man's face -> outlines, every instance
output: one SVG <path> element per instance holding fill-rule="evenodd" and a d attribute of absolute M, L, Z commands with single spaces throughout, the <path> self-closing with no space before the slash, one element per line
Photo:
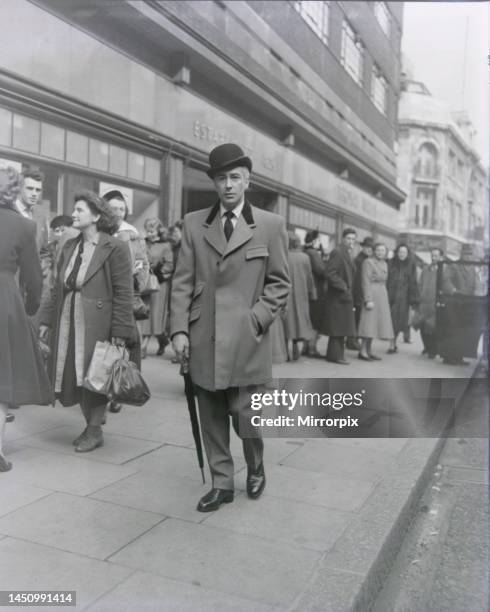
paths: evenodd
<path fill-rule="evenodd" d="M 121 200 L 117 198 L 113 198 L 108 202 L 118 222 L 118 226 L 123 221 L 126 214 L 126 207 L 125 203 Z"/>
<path fill-rule="evenodd" d="M 354 233 L 350 233 L 348 234 L 342 238 L 342 243 L 348 248 L 346 249 L 352 250 L 354 246 L 356 239 L 356 234 Z"/>
<path fill-rule="evenodd" d="M 441 255 L 439 251 L 437 250 L 432 250 L 431 253 L 431 260 L 432 264 L 437 264 L 441 259 Z"/>
<path fill-rule="evenodd" d="M 229 170 L 222 171 L 215 175 L 213 180 L 221 202 L 227 210 L 231 210 L 239 204 L 243 198 L 245 191 L 249 185 L 249 172 L 247 168 L 243 167 L 239 167 Z"/>
<path fill-rule="evenodd" d="M 41 199 L 42 189 L 42 181 L 38 181 L 32 178 L 24 178 L 22 185 L 20 195 L 22 203 L 28 207 L 32 207 L 39 203 Z"/>

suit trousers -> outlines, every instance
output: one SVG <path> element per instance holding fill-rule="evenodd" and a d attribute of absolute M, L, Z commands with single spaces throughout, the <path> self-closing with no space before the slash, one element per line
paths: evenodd
<path fill-rule="evenodd" d="M 209 391 L 195 385 L 198 402 L 203 441 L 212 477 L 213 488 L 229 490 L 234 490 L 234 466 L 230 448 L 230 415 L 235 432 L 242 440 L 244 456 L 248 467 L 254 471 L 262 464 L 264 445 L 259 428 L 252 426 L 250 420 L 253 415 L 257 415 L 258 411 L 252 410 L 250 405 L 252 393 L 260 392 L 262 386 L 233 387 L 225 390 Z"/>

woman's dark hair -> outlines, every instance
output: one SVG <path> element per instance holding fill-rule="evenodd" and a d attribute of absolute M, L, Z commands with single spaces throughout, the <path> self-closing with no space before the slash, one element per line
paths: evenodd
<path fill-rule="evenodd" d="M 72 226 L 73 222 L 73 218 L 67 215 L 60 215 L 53 218 L 50 224 L 50 228 L 54 230 L 55 229 L 59 227 L 68 227 Z"/>
<path fill-rule="evenodd" d="M 0 168 L 0 206 L 11 208 L 13 208 L 16 200 L 21 189 L 21 178 L 18 172 L 12 166 L 8 166 L 5 168 Z"/>
<path fill-rule="evenodd" d="M 401 248 L 405 248 L 407 251 L 407 260 L 409 260 L 411 256 L 411 253 L 409 248 L 407 244 L 405 243 L 401 243 L 397 245 L 394 252 L 394 259 L 398 259 L 398 255 L 399 251 Z"/>
<path fill-rule="evenodd" d="M 95 215 L 100 215 L 100 217 L 96 224 L 97 230 L 109 234 L 114 234 L 118 228 L 117 220 L 108 203 L 92 191 L 88 190 L 81 190 L 76 193 L 74 197 L 74 203 L 81 201 L 85 201 L 90 211 Z"/>

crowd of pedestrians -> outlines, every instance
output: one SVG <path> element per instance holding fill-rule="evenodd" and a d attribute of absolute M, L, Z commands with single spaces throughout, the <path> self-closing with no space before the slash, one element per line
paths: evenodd
<path fill-rule="evenodd" d="M 50 220 L 40 210 L 43 176 L 37 169 L 27 169 L 21 176 L 12 168 L 0 169 L 0 420 L 0 472 L 12 467 L 1 451 L 5 424 L 14 419 L 14 409 L 23 404 L 49 404 L 57 399 L 65 406 L 80 405 L 85 428 L 73 441 L 76 452 L 89 452 L 104 444 L 103 430 L 107 410 L 118 412 L 122 407 L 82 385 L 97 341 L 108 341 L 128 348 L 130 359 L 140 368 L 153 336 L 158 340 L 157 356 L 163 355 L 172 338 L 170 324 L 171 299 L 175 289 L 174 304 L 184 303 L 191 311 L 186 315 L 172 313 L 177 321 L 184 315 L 172 362 L 181 364 L 189 356 L 184 331 L 194 321 L 193 331 L 205 326 L 199 305 L 205 295 L 213 301 L 212 288 L 206 289 L 202 283 L 186 287 L 197 273 L 207 276 L 200 259 L 208 244 L 219 253 L 232 253 L 248 240 L 256 212 L 273 235 L 277 215 L 263 217 L 243 199 L 252 163 L 244 156 L 232 160 L 231 170 L 215 161 L 210 172 L 223 206 L 220 221 L 224 230 L 209 231 L 215 221 L 211 213 L 194 232 L 204 231 L 205 242 L 193 256 L 194 245 L 181 220 L 168 228 L 156 217 L 145 219 L 142 232 L 128 222 L 128 206 L 122 193 L 114 189 L 100 196 L 90 190 L 79 191 L 73 198 L 73 215 L 59 215 Z M 430 360 L 440 355 L 448 365 L 463 363 L 461 347 L 456 338 L 439 343 L 436 333 L 436 289 L 438 281 L 438 264 L 445 257 L 440 249 L 431 250 L 431 263 L 420 270 L 407 244 L 399 244 L 390 258 L 386 245 L 366 236 L 359 245 L 355 229 L 344 228 L 339 245 L 325 254 L 318 230 L 307 230 L 303 245 L 297 233 L 289 231 L 289 251 L 277 252 L 260 244 L 246 250 L 247 269 L 264 282 L 264 298 L 252 285 L 247 289 L 260 306 L 254 318 L 228 331 L 236 340 L 238 354 L 229 358 L 244 365 L 232 371 L 237 379 L 251 371 L 254 361 L 243 362 L 244 339 L 252 329 L 254 338 L 249 350 L 266 350 L 259 342 L 266 330 L 274 362 L 299 360 L 304 355 L 348 366 L 345 349 L 356 350 L 361 361 L 377 362 L 383 358 L 373 352 L 373 339 L 386 340 L 388 354 L 397 354 L 400 333 L 406 338 L 411 325 L 420 331 L 426 355 Z M 454 267 L 443 277 L 444 290 L 451 295 L 473 295 L 478 281 L 474 266 L 464 264 L 473 254 L 465 244 L 460 267 Z M 251 281 L 236 261 L 244 282 L 222 303 L 225 318 L 239 308 L 237 296 Z M 257 491 L 265 485 L 260 451 L 249 466 Z M 225 205 L 236 195 L 234 185 L 240 185 L 239 225 Z M 195 371 L 199 382 L 210 362 L 204 351 L 201 364 Z M 199 397 L 204 406 L 215 401 L 206 394 L 207 384 L 205 379 Z M 319 335 L 329 336 L 326 354 L 318 352 Z M 278 281 L 260 268 L 277 264 Z M 269 293 L 280 287 L 281 291 L 271 300 Z M 214 442 L 205 436 L 208 452 Z M 218 246 L 225 236 L 230 246 Z M 243 167 L 233 170 L 238 159 Z M 203 327 L 203 338 L 211 333 Z"/>

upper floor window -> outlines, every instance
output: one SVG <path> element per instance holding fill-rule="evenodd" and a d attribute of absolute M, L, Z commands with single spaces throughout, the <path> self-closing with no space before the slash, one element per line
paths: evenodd
<path fill-rule="evenodd" d="M 342 28 L 341 62 L 344 67 L 358 84 L 362 84 L 363 60 L 363 47 L 357 35 L 345 19 Z"/>
<path fill-rule="evenodd" d="M 329 4 L 327 1 L 321 0 L 301 0 L 293 2 L 294 7 L 313 31 L 314 31 L 324 43 L 328 43 Z"/>
<path fill-rule="evenodd" d="M 437 178 L 438 171 L 437 164 L 438 155 L 436 147 L 430 143 L 424 143 L 419 149 L 416 166 L 416 172 L 417 176 L 430 179 Z"/>
<path fill-rule="evenodd" d="M 390 37 L 391 23 L 391 17 L 386 2 L 380 1 L 376 1 L 374 4 L 374 10 L 375 16 L 381 28 L 388 38 Z"/>
<path fill-rule="evenodd" d="M 380 72 L 376 65 L 374 66 L 372 76 L 372 91 L 371 93 L 373 101 L 375 105 L 381 113 L 386 114 L 387 104 L 387 97 L 388 85 L 386 80 Z"/>

